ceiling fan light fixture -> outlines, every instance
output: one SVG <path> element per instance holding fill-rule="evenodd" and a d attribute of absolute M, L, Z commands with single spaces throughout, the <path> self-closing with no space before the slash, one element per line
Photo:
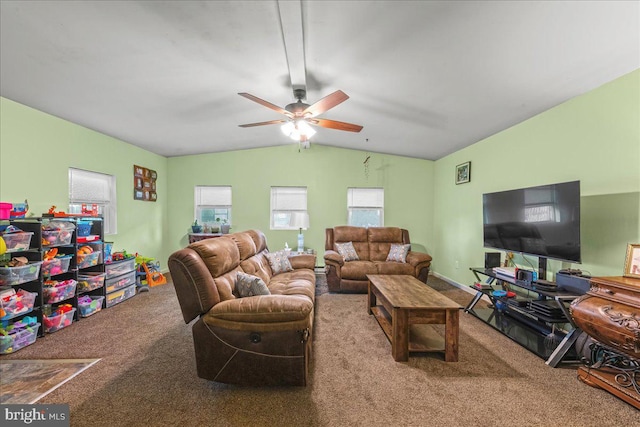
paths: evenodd
<path fill-rule="evenodd" d="M 297 120 L 288 122 L 281 126 L 282 132 L 293 140 L 298 142 L 305 138 L 307 140 L 317 132 L 304 120 Z"/>

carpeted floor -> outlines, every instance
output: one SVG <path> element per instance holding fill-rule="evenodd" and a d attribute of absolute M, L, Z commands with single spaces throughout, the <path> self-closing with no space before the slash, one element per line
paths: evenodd
<path fill-rule="evenodd" d="M 359 425 L 448 426 L 630 426 L 639 425 L 640 413 L 632 407 L 602 390 L 592 388 L 576 380 L 576 366 L 548 367 L 544 361 L 470 315 L 460 313 L 460 362 L 445 363 L 439 354 L 411 358 L 406 364 L 393 361 L 389 343 L 375 320 L 367 314 L 366 295 L 321 294 L 316 297 L 316 304 L 310 384 L 306 387 L 280 388 L 239 387 L 209 382 L 196 377 L 190 326 L 183 323 L 173 286 L 168 283 L 38 340 L 35 344 L 3 358 L 11 359 L 58 358 L 103 358 L 100 362 L 43 398 L 39 403 L 70 403 L 72 426 L 175 426 L 179 425 L 238 426 L 355 426 Z M 429 284 L 463 305 L 470 301 L 471 295 L 431 276 Z"/>

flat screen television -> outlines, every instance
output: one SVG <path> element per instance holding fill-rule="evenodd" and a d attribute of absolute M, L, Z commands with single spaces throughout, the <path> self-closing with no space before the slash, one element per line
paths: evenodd
<path fill-rule="evenodd" d="M 483 225 L 484 247 L 577 263 L 581 263 L 580 226 L 580 181 L 568 182 L 483 194 Z"/>

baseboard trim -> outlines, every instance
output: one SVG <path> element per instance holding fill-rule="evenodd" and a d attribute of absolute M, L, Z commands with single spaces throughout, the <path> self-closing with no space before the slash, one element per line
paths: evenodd
<path fill-rule="evenodd" d="M 440 279 L 445 281 L 453 286 L 458 288 L 475 296 L 476 292 L 470 287 L 466 285 L 457 282 L 450 278 L 433 271 L 429 274 L 433 274 L 436 277 Z M 482 300 L 491 303 L 491 301 L 487 295 L 483 295 Z"/>

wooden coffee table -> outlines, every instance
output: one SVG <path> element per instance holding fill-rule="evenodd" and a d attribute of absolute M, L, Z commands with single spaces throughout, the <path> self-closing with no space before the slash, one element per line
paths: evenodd
<path fill-rule="evenodd" d="M 444 352 L 446 362 L 458 362 L 459 311 L 462 307 L 412 276 L 404 275 L 367 275 L 368 281 L 368 313 L 374 315 L 392 345 L 392 355 L 396 361 L 407 361 L 410 352 Z M 445 324 L 445 335 L 444 339 L 434 331 L 430 333 L 415 329 L 411 326 L 418 324 Z"/>

